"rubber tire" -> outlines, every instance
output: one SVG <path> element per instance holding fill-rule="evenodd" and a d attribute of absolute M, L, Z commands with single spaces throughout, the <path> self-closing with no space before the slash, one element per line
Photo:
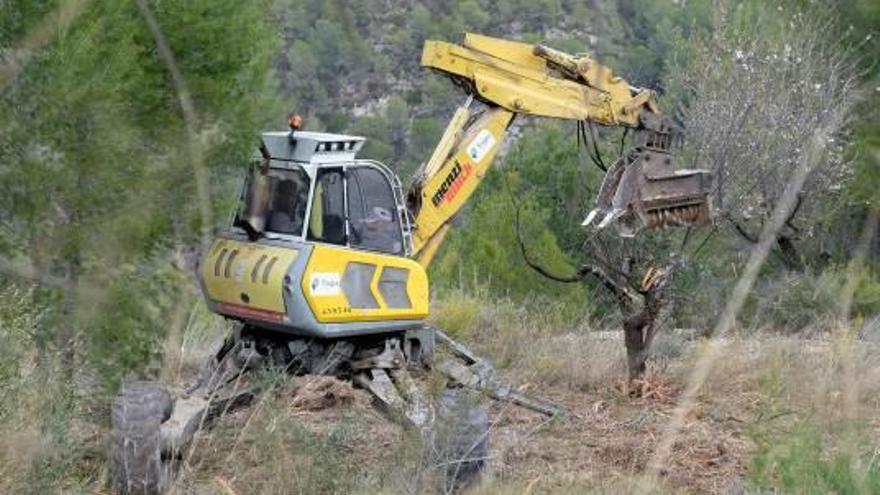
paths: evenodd
<path fill-rule="evenodd" d="M 111 423 L 110 470 L 114 493 L 121 495 L 159 495 L 165 491 L 168 478 L 168 463 L 163 461 L 161 454 L 161 442 L 160 425 L 170 417 L 173 404 L 171 397 L 161 384 L 154 382 L 125 382 L 112 404 Z"/>
<path fill-rule="evenodd" d="M 434 437 L 434 451 L 441 456 L 441 465 L 445 465 L 443 476 L 443 493 L 452 493 L 466 488 L 479 481 L 487 468 L 487 462 L 490 452 L 490 428 L 488 411 L 485 405 L 480 403 L 480 395 L 460 388 L 447 388 L 439 400 L 437 410 L 438 428 Z"/>

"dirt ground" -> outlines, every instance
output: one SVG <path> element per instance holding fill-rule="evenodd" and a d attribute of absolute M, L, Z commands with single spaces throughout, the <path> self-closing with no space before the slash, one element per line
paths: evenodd
<path fill-rule="evenodd" d="M 496 479 L 503 482 L 525 483 L 536 492 L 549 493 L 587 487 L 601 491 L 626 486 L 645 469 L 661 431 L 666 425 L 675 403 L 676 390 L 657 384 L 663 390 L 658 396 L 643 398 L 630 397 L 621 387 L 578 393 L 556 390 L 543 390 L 543 395 L 564 406 L 571 414 L 565 417 L 548 421 L 545 417 L 517 407 L 496 403 L 492 405 L 494 458 L 491 467 Z M 675 445 L 669 469 L 664 473 L 664 483 L 674 492 L 699 493 L 736 493 L 745 471 L 749 448 L 742 434 L 742 421 L 732 416 L 718 417 L 719 412 L 704 404 L 696 415 L 692 415 Z"/>
<path fill-rule="evenodd" d="M 645 381 L 627 385 L 617 359 L 594 340 L 590 345 L 594 364 L 602 355 L 611 366 L 599 376 L 576 370 L 567 374 L 522 374 L 533 366 L 501 370 L 499 374 L 528 393 L 560 404 L 566 413 L 552 419 L 508 403 L 487 400 L 491 425 L 491 456 L 487 481 L 473 491 L 478 494 L 511 493 L 640 493 L 635 484 L 641 477 L 683 391 L 690 360 L 687 355 L 675 357 L 675 364 L 661 369 L 656 363 Z M 413 436 L 373 406 L 371 396 L 349 383 L 326 377 L 297 377 L 279 389 L 265 403 L 231 415 L 205 435 L 182 493 L 212 493 L 225 482 L 227 494 L 271 493 L 302 480 L 287 478 L 292 471 L 326 469 L 297 485 L 312 494 L 317 479 L 320 493 L 426 493 L 415 479 L 421 476 L 418 448 L 405 448 Z M 755 450 L 748 429 L 757 421 L 773 421 L 773 427 L 781 429 L 801 414 L 838 416 L 843 381 L 833 377 L 839 361 L 830 342 L 816 344 L 783 339 L 740 342 L 732 346 L 708 381 L 677 437 L 657 488 L 663 493 L 736 494 L 746 489 L 745 477 Z M 863 409 L 868 414 L 868 423 L 880 439 L 880 398 L 876 393 L 880 376 L 880 356 L 866 351 L 861 362 Z M 766 385 L 775 383 L 782 410 L 779 420 L 762 416 L 768 407 Z M 290 435 L 291 425 L 309 433 Z M 335 449 L 335 457 L 323 455 L 328 448 Z M 301 493 L 295 489 L 285 489 L 284 493 Z M 320 476 L 338 478 L 329 482 Z"/>
<path fill-rule="evenodd" d="M 586 489 L 611 493 L 625 486 L 644 470 L 660 431 L 667 422 L 677 391 L 655 380 L 645 398 L 632 397 L 617 383 L 605 389 L 573 392 L 563 389 L 543 388 L 540 395 L 562 406 L 568 414 L 553 419 L 513 405 L 493 401 L 489 403 L 492 453 L 487 487 L 505 487 L 515 493 L 576 493 Z M 395 462 L 398 445 L 405 440 L 405 432 L 374 407 L 367 392 L 352 387 L 349 383 L 326 377 L 300 379 L 280 392 L 285 418 L 320 436 L 330 437 L 340 423 L 349 421 L 346 456 L 354 465 L 381 467 Z M 666 488 L 675 493 L 737 493 L 750 448 L 742 436 L 742 421 L 702 403 L 697 415 L 691 417 L 674 449 L 671 466 L 664 478 Z M 187 492 L 205 493 L 225 483 L 229 485 L 227 493 L 260 493 L 245 482 L 250 474 L 241 464 L 234 468 L 224 465 L 229 442 L 217 444 L 209 439 L 198 464 L 212 467 L 199 474 L 201 489 L 188 489 Z M 227 431 L 240 430 L 248 421 L 251 411 L 242 411 L 224 419 L 219 429 Z M 237 462 L 247 459 L 250 439 L 238 448 L 244 452 Z"/>

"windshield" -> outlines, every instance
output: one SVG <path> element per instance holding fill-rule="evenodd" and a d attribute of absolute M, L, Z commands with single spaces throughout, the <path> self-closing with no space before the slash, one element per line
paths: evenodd
<path fill-rule="evenodd" d="M 245 194 L 242 211 L 236 216 L 235 224 L 245 229 L 252 237 L 265 232 L 301 236 L 303 231 L 305 214 L 308 199 L 310 182 L 306 173 L 301 170 L 269 170 L 263 173 L 259 168 L 255 170 Z"/>

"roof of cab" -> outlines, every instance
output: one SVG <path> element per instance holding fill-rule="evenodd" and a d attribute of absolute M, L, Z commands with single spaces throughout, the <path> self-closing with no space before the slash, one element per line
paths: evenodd
<path fill-rule="evenodd" d="M 365 137 L 338 134 L 301 131 L 289 132 L 267 132 L 262 134 L 262 143 L 272 159 L 277 160 L 316 164 L 327 163 L 345 162 L 354 160 L 356 154 L 362 147 L 365 141 Z"/>

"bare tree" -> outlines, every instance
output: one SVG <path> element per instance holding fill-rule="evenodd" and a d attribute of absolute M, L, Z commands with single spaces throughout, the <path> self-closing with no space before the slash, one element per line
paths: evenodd
<path fill-rule="evenodd" d="M 778 202 L 795 168 L 804 158 L 808 141 L 816 129 L 825 128 L 833 117 L 835 108 L 849 107 L 858 94 L 858 76 L 852 50 L 833 40 L 834 23 L 833 19 L 796 14 L 774 26 L 744 26 L 742 22 L 736 23 L 722 11 L 711 36 L 695 40 L 687 60 L 671 70 L 670 87 L 679 89 L 688 153 L 695 166 L 713 170 L 716 178 L 715 205 L 720 211 L 719 217 L 741 238 L 752 244 Z M 796 242 L 815 234 L 812 228 L 821 212 L 821 199 L 839 190 L 852 173 L 844 154 L 846 141 L 845 122 L 832 129 L 822 160 L 811 173 L 794 209 L 775 239 L 776 251 L 786 267 L 795 270 L 803 269 L 803 261 Z"/>
<path fill-rule="evenodd" d="M 582 263 L 570 274 L 557 274 L 546 267 L 530 253 L 521 233 L 519 205 L 511 192 L 511 197 L 515 210 L 515 233 L 523 259 L 529 267 L 543 276 L 561 283 L 579 283 L 593 280 L 597 282 L 613 296 L 622 317 L 622 324 L 627 355 L 627 366 L 630 379 L 635 380 L 644 374 L 651 347 L 663 315 L 671 309 L 671 280 L 683 263 L 678 255 L 672 254 L 668 260 L 658 261 L 652 255 L 653 249 L 645 243 L 638 244 L 606 234 L 591 237 L 583 244 L 582 251 L 587 254 L 588 260 Z"/>
<path fill-rule="evenodd" d="M 811 19 L 795 14 L 788 23 L 772 28 L 734 26 L 722 12 L 713 32 L 708 37 L 691 39 L 687 62 L 673 68 L 668 87 L 677 92 L 686 134 L 685 162 L 714 171 L 716 180 L 713 200 L 721 221 L 743 239 L 755 245 L 800 163 L 804 162 L 817 129 L 828 139 L 780 230 L 774 230 L 776 252 L 788 268 L 798 270 L 804 265 L 795 243 L 804 236 L 814 235 L 812 228 L 819 213 L 819 199 L 841 188 L 852 172 L 845 158 L 846 120 L 840 118 L 842 109 L 850 109 L 858 96 L 858 75 L 850 51 L 828 40 L 833 21 Z M 531 256 L 520 235 L 517 214 L 517 231 L 520 248 L 527 264 L 539 273 L 558 282 L 573 283 L 594 279 L 615 297 L 622 319 L 630 379 L 642 376 L 654 337 L 678 297 L 673 293 L 673 276 L 689 263 L 706 242 L 691 244 L 692 253 L 671 253 L 672 240 L 684 249 L 690 232 L 663 234 L 644 232 L 635 239 L 619 239 L 604 233 L 593 233 L 583 245 L 584 261 L 569 275 L 553 273 Z"/>

